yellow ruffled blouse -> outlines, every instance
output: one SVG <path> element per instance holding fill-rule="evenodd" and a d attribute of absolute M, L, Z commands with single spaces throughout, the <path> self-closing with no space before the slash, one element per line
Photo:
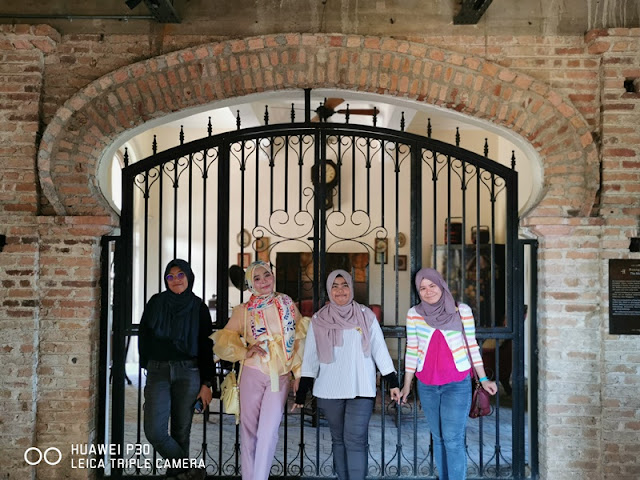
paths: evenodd
<path fill-rule="evenodd" d="M 292 355 L 287 355 L 284 349 L 283 334 L 284 328 L 277 309 L 275 305 L 268 306 L 263 313 L 266 320 L 267 332 L 262 334 L 259 339 L 253 338 L 251 313 L 247 311 L 246 302 L 234 308 L 230 319 L 225 327 L 210 336 L 214 343 L 213 352 L 219 358 L 227 361 L 234 362 L 245 360 L 244 366 L 259 369 L 271 378 L 271 391 L 279 391 L 278 376 L 292 372 L 295 378 L 300 378 L 302 362 L 304 353 L 304 343 L 310 321 L 310 317 L 302 317 L 298 309 L 294 305 L 295 313 L 295 337 Z M 262 357 L 255 355 L 250 358 L 246 358 L 246 354 L 250 346 L 258 342 L 267 344 L 268 356 Z"/>

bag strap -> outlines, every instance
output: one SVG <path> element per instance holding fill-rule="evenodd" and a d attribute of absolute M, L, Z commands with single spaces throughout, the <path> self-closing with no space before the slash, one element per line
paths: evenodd
<path fill-rule="evenodd" d="M 247 308 L 245 305 L 244 312 L 243 320 L 244 326 L 243 340 L 247 345 L 246 336 L 246 326 Z M 239 385 L 245 359 L 242 359 L 240 363 L 240 367 L 237 380 L 237 385 Z"/>
<path fill-rule="evenodd" d="M 474 367 L 469 345 L 467 340 L 466 331 L 464 324 L 462 321 L 461 315 L 460 317 L 462 326 L 462 333 L 465 344 L 466 345 L 467 355 L 468 356 L 472 372 L 472 378 L 473 378 L 477 381 L 478 381 L 478 377 Z"/>

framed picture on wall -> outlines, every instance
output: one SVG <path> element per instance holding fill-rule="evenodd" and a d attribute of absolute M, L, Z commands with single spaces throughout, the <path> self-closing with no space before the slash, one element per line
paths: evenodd
<path fill-rule="evenodd" d="M 241 266 L 243 269 L 247 269 L 251 262 L 251 254 L 249 253 L 238 253 L 237 256 L 237 264 Z"/>
<path fill-rule="evenodd" d="M 398 255 L 397 258 L 398 271 L 406 271 L 407 269 L 407 255 Z M 396 259 L 394 256 L 394 267 L 395 269 Z"/>
<path fill-rule="evenodd" d="M 269 255 L 270 237 L 259 237 L 261 238 L 256 238 L 255 243 L 255 247 L 257 254 L 258 260 L 265 261 L 263 262 L 269 263 Z"/>
<path fill-rule="evenodd" d="M 377 238 L 375 241 L 375 251 L 376 253 L 383 252 L 387 252 L 388 250 L 388 239 L 386 238 Z"/>
<path fill-rule="evenodd" d="M 387 264 L 388 262 L 388 257 L 386 249 L 385 251 L 377 251 L 375 254 L 375 263 L 378 264 Z"/>

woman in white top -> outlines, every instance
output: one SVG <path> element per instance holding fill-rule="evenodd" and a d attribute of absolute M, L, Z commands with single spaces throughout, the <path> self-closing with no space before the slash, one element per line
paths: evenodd
<path fill-rule="evenodd" d="M 318 408 L 323 412 L 329 424 L 332 439 L 334 468 L 339 480 L 364 480 L 367 472 L 367 456 L 368 426 L 374 405 L 376 393 L 376 367 L 380 370 L 390 388 L 390 395 L 397 402 L 400 398 L 398 379 L 380 327 L 374 314 L 370 309 L 354 301 L 352 276 L 344 270 L 335 270 L 329 274 L 326 284 L 330 302 L 313 316 L 306 340 L 300 384 L 292 411 L 303 406 L 307 392 L 313 384 L 313 394 L 317 399 Z"/>

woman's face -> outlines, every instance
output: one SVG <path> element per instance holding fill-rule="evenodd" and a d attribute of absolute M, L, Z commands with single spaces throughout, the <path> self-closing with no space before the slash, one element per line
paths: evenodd
<path fill-rule="evenodd" d="M 259 267 L 254 270 L 253 275 L 252 281 L 254 289 L 258 292 L 259 295 L 265 295 L 269 294 L 273 292 L 274 284 L 274 278 L 272 274 L 266 269 L 262 267 Z"/>
<path fill-rule="evenodd" d="M 419 295 L 422 301 L 424 301 L 430 304 L 434 304 L 438 302 L 442 296 L 442 289 L 438 285 L 427 279 L 423 279 L 420 284 Z"/>
<path fill-rule="evenodd" d="M 170 269 L 168 274 L 166 277 L 168 287 L 170 291 L 176 294 L 180 294 L 184 292 L 188 287 L 188 279 L 185 273 L 177 266 L 175 266 Z"/>
<path fill-rule="evenodd" d="M 350 297 L 350 289 L 348 284 L 346 280 L 341 276 L 337 276 L 333 282 L 331 288 L 331 298 L 337 305 L 342 306 L 346 305 L 349 301 Z"/>

